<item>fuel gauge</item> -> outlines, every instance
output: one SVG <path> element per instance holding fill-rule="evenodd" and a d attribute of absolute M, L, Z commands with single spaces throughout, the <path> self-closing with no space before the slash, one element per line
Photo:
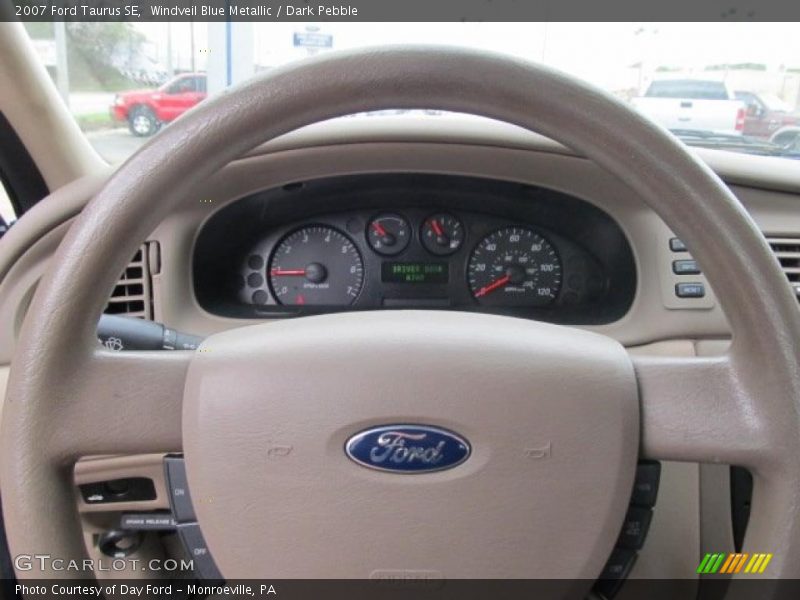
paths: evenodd
<path fill-rule="evenodd" d="M 381 255 L 397 255 L 407 247 L 411 237 L 410 227 L 407 220 L 398 214 L 381 214 L 370 221 L 367 227 L 367 237 L 370 247 Z"/>
<path fill-rule="evenodd" d="M 442 256 L 454 253 L 460 248 L 464 240 L 464 229 L 460 221 L 452 215 L 442 213 L 430 216 L 423 223 L 421 233 L 421 240 L 424 247 L 433 254 Z"/>

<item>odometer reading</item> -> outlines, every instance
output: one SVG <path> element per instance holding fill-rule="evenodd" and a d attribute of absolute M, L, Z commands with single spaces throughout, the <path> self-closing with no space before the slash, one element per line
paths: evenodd
<path fill-rule="evenodd" d="M 268 268 L 268 274 L 271 290 L 277 302 L 286 305 L 326 305 L 331 306 L 352 304 L 362 289 L 364 274 L 363 262 L 359 251 L 347 236 L 332 228 L 325 226 L 307 226 L 290 234 L 279 243 L 272 254 Z"/>
<path fill-rule="evenodd" d="M 561 286 L 561 266 L 557 252 L 549 242 L 532 230 L 516 227 L 507 227 L 485 237 L 473 250 L 468 266 L 468 283 L 473 296 L 481 305 L 508 306 L 543 306 L 552 302 L 557 296 Z"/>

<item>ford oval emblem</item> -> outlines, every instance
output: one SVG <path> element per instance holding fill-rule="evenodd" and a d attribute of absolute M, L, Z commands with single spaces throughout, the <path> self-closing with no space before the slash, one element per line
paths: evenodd
<path fill-rule="evenodd" d="M 346 442 L 345 450 L 349 458 L 362 466 L 382 471 L 409 474 L 427 473 L 452 468 L 462 463 L 470 456 L 471 448 L 466 439 L 452 432 L 437 427 L 405 424 L 407 425 L 388 425 L 368 429 L 353 436 Z"/>

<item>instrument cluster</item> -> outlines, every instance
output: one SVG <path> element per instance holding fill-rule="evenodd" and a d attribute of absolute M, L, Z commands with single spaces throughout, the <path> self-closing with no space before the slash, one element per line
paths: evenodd
<path fill-rule="evenodd" d="M 627 244 L 607 216 L 582 201 L 533 187 L 540 199 L 531 201 L 529 188 L 521 199 L 518 186 L 459 177 L 386 175 L 339 178 L 270 190 L 233 203 L 211 218 L 199 237 L 195 252 L 195 291 L 202 306 L 220 315 L 247 317 L 276 317 L 345 310 L 417 308 L 471 310 L 516 315 L 558 322 L 602 322 L 620 311 L 618 279 L 631 285 L 632 257 L 624 256 Z M 613 252 L 594 252 L 586 244 L 594 236 L 618 245 Z M 625 278 L 616 277 L 609 260 L 631 259 Z M 575 239 L 576 226 L 587 238 Z M 486 185 L 488 194 L 476 195 Z"/>

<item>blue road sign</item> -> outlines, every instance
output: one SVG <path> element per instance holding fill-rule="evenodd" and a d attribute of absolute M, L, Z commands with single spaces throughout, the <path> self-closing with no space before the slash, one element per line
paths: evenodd
<path fill-rule="evenodd" d="M 332 48 L 333 36 L 329 34 L 306 32 L 299 33 L 296 31 L 293 35 L 293 44 L 295 47 L 318 48 Z"/>

